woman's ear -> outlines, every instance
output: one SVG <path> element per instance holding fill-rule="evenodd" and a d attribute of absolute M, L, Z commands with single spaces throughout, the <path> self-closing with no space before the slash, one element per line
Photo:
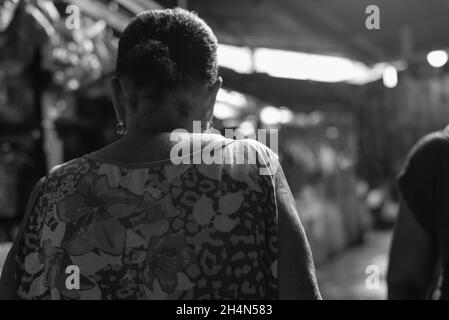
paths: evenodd
<path fill-rule="evenodd" d="M 121 84 L 118 78 L 114 77 L 113 76 L 111 83 L 112 92 L 113 104 L 117 119 L 120 123 L 120 121 L 124 123 L 126 122 L 125 115 L 125 105 L 123 99 L 123 92 Z"/>
<path fill-rule="evenodd" d="M 214 85 L 209 89 L 210 91 L 210 97 L 209 104 L 207 108 L 210 115 L 210 118 L 212 118 L 215 104 L 216 102 L 217 95 L 222 86 L 223 81 L 221 77 L 218 77 L 218 78 Z"/>
<path fill-rule="evenodd" d="M 213 90 L 214 94 L 215 98 L 221 88 L 223 83 L 223 80 L 221 76 L 220 75 L 217 79 L 217 80 L 211 89 L 212 90 Z"/>

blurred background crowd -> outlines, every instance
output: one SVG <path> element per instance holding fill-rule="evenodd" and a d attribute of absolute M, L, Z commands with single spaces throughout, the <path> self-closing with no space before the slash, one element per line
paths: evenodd
<path fill-rule="evenodd" d="M 224 81 L 214 112 L 214 127 L 218 129 L 234 128 L 249 136 L 259 128 L 279 128 L 279 155 L 295 199 L 314 254 L 319 282 L 324 298 L 343 299 L 386 298 L 384 279 L 391 232 L 398 210 L 395 177 L 411 147 L 423 134 L 444 128 L 449 119 L 449 76 L 447 62 L 449 0 L 385 0 L 315 0 L 226 0 L 218 1 L 196 0 L 0 0 L 0 248 L 0 264 L 17 232 L 28 196 L 35 183 L 51 167 L 99 148 L 117 139 L 109 85 L 113 73 L 118 36 L 132 16 L 144 10 L 180 6 L 196 12 L 210 24 L 219 39 L 220 73 Z M 364 10 L 374 2 L 380 10 L 380 29 L 367 29 L 365 22 L 370 15 Z M 370 287 L 366 284 L 370 265 L 379 267 L 381 286 Z"/>

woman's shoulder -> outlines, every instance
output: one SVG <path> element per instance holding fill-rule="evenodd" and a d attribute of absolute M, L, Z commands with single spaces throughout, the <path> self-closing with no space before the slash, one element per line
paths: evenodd
<path fill-rule="evenodd" d="M 254 139 L 248 138 L 233 140 L 225 137 L 225 141 L 224 145 L 229 148 L 245 150 L 246 151 L 253 151 L 257 154 L 272 157 L 276 160 L 278 158 L 276 152 L 271 149 L 266 145 L 265 144 Z M 229 142 L 233 142 L 234 143 L 229 143 Z"/>
<path fill-rule="evenodd" d="M 91 164 L 86 156 L 80 156 L 82 157 L 75 158 L 54 166 L 50 169 L 45 177 L 45 180 L 51 180 L 55 178 L 67 175 L 79 173 L 86 173 L 90 168 Z"/>
<path fill-rule="evenodd" d="M 433 185 L 438 181 L 445 181 L 447 178 L 442 174 L 449 171 L 449 130 L 447 129 L 430 133 L 421 138 L 411 149 L 397 177 L 401 191 L 406 194 L 408 190 L 413 190 L 419 188 L 427 188 L 427 185 Z M 414 192 L 417 194 L 427 191 L 422 189 L 420 192 Z"/>
<path fill-rule="evenodd" d="M 251 165 L 257 167 L 261 175 L 269 175 L 274 176 L 279 166 L 279 158 L 276 152 L 271 149 L 263 143 L 253 139 L 245 138 L 246 139 L 234 140 L 233 143 L 226 144 L 225 148 L 229 151 L 230 150 L 233 156 L 233 160 L 232 164 L 240 164 Z"/>
<path fill-rule="evenodd" d="M 410 161 L 414 159 L 418 160 L 422 160 L 423 162 L 427 162 L 433 159 L 441 159 L 445 157 L 449 157 L 449 127 L 447 127 L 443 130 L 434 132 L 428 134 L 423 137 L 414 145 L 409 154 L 408 159 Z"/>
<path fill-rule="evenodd" d="M 427 134 L 420 139 L 415 146 L 415 149 L 420 148 L 427 148 L 425 149 L 431 148 L 431 149 L 449 146 L 449 126 L 448 126 L 442 130 L 437 131 Z"/>
<path fill-rule="evenodd" d="M 423 228 L 432 234 L 436 232 L 436 212 L 446 212 L 443 210 L 431 209 L 447 201 L 446 190 L 448 190 L 448 179 L 446 173 L 449 172 L 449 132 L 447 128 L 446 129 L 428 134 L 421 138 L 415 145 L 410 152 L 397 178 L 398 186 L 401 194 L 414 216 Z M 438 193 L 433 191 L 438 189 Z"/>

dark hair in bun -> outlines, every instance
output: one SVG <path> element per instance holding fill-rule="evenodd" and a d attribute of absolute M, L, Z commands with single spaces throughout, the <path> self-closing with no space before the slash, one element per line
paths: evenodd
<path fill-rule="evenodd" d="M 157 99 L 163 97 L 167 91 L 179 85 L 187 86 L 191 83 L 198 82 L 209 85 L 213 85 L 217 79 L 218 74 L 217 57 L 217 39 L 208 25 L 195 14 L 182 9 L 153 10 L 144 12 L 133 18 L 120 36 L 116 69 L 116 75 L 119 79 L 128 80 L 135 89 L 151 94 L 152 98 Z"/>

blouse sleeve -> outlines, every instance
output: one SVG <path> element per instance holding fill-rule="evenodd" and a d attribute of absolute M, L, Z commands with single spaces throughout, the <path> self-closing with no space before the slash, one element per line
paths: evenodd
<path fill-rule="evenodd" d="M 418 222 L 425 230 L 432 234 L 437 232 L 438 225 L 448 219 L 444 216 L 449 216 L 449 141 L 444 132 L 438 132 L 426 136 L 419 141 L 412 149 L 398 177 L 398 183 L 401 194 Z"/>

